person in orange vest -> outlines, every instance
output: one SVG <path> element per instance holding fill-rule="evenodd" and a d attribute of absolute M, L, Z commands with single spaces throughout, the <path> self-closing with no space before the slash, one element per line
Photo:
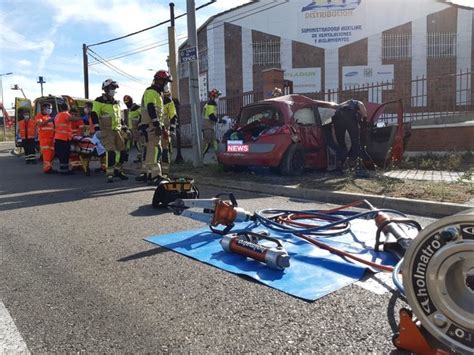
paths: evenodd
<path fill-rule="evenodd" d="M 32 119 L 30 119 L 30 111 L 25 108 L 20 108 L 18 111 L 18 135 L 21 140 L 22 146 L 25 152 L 25 164 L 36 164 L 35 145 L 36 145 L 35 141 L 36 129 L 35 121 Z"/>
<path fill-rule="evenodd" d="M 55 141 L 55 151 L 60 163 L 59 173 L 63 175 L 69 175 L 73 174 L 73 170 L 69 170 L 69 159 L 70 153 L 72 132 L 71 127 L 71 121 L 81 120 L 81 118 L 77 116 L 73 116 L 67 111 L 68 107 L 66 103 L 60 103 L 58 106 L 59 111 L 54 120 L 55 126 L 55 133 L 54 137 Z"/>
<path fill-rule="evenodd" d="M 71 128 L 71 140 L 73 141 L 82 139 L 84 132 L 84 123 L 82 119 L 76 120 L 70 122 Z M 71 152 L 69 159 L 70 166 L 72 170 L 78 170 L 83 169 L 86 174 L 86 170 L 83 166 L 79 153 L 75 152 Z M 69 112 L 74 116 L 78 116 L 79 112 L 76 107 L 72 107 Z"/>
<path fill-rule="evenodd" d="M 58 172 L 53 169 L 52 162 L 54 158 L 54 119 L 50 116 L 52 112 L 52 105 L 49 103 L 43 103 L 41 106 L 41 111 L 35 117 L 35 121 L 37 128 L 39 141 L 40 151 L 42 155 L 43 163 L 43 172 L 47 174 L 54 174 Z"/>

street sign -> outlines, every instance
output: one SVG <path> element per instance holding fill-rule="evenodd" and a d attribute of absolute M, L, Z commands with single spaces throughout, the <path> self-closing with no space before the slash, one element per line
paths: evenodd
<path fill-rule="evenodd" d="M 191 48 L 186 48 L 180 51 L 180 59 L 181 63 L 186 63 L 197 60 L 197 52 L 196 47 L 189 47 Z"/>

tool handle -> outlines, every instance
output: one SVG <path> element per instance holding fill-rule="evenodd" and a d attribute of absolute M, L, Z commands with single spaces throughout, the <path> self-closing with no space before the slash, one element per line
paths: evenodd
<path fill-rule="evenodd" d="M 254 237 L 258 239 L 262 239 L 267 240 L 273 242 L 277 245 L 278 248 L 283 248 L 282 244 L 281 244 L 280 240 L 277 239 L 273 237 L 270 237 L 268 234 L 264 233 L 258 233 L 250 231 L 241 231 L 243 232 L 238 232 L 237 234 L 239 237 L 242 236 L 246 237 L 247 240 L 250 241 L 250 238 L 248 238 L 249 235 Z"/>

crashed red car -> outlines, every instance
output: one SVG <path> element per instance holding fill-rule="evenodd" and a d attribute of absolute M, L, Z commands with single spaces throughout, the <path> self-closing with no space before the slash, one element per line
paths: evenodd
<path fill-rule="evenodd" d="M 327 128 L 331 123 L 331 119 L 338 107 L 338 103 L 314 100 L 302 95 L 288 95 L 269 99 L 250 104 L 242 108 L 234 128 L 226 133 L 219 145 L 219 150 L 217 156 L 218 162 L 226 168 L 249 167 L 253 166 L 270 167 L 273 171 L 277 171 L 283 175 L 301 175 L 305 169 L 328 169 Z M 368 152 L 377 162 L 383 161 L 396 155 L 399 159 L 403 153 L 403 145 L 409 135 L 409 126 L 403 124 L 403 113 L 400 100 L 396 124 L 390 126 L 376 127 L 375 122 L 381 115 L 386 104 L 398 102 L 394 101 L 380 105 L 367 103 L 368 114 L 369 132 Z"/>

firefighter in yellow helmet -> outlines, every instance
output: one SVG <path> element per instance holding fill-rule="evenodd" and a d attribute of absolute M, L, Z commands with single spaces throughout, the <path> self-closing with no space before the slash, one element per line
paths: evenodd
<path fill-rule="evenodd" d="M 161 161 L 162 171 L 164 176 L 169 174 L 171 161 L 172 150 L 171 137 L 175 131 L 177 120 L 177 112 L 175 104 L 172 98 L 171 91 L 169 83 L 165 85 L 163 95 L 164 108 L 163 123 L 162 148 Z"/>
<path fill-rule="evenodd" d="M 163 103 L 162 94 L 167 83 L 172 81 L 171 75 L 166 70 L 160 70 L 155 73 L 153 80 L 152 85 L 146 89 L 143 95 L 141 105 L 141 121 L 138 127 L 145 139 L 146 154 L 144 167 L 140 175 L 135 179 L 139 181 L 147 181 L 148 183 L 157 185 L 163 178 L 161 166 L 159 160 L 159 155 L 161 151 L 161 146 L 164 104 Z"/>
<path fill-rule="evenodd" d="M 218 99 L 221 95 L 220 91 L 216 89 L 212 89 L 208 94 L 209 101 L 204 105 L 203 110 L 203 123 L 202 128 L 204 149 L 203 158 L 208 151 L 211 146 L 217 155 L 218 143 L 216 139 L 215 132 L 215 127 L 216 123 L 221 123 L 225 122 L 217 117 L 217 103 Z"/>
<path fill-rule="evenodd" d="M 103 94 L 94 100 L 91 115 L 94 125 L 95 131 L 100 131 L 100 138 L 102 143 L 106 150 L 106 173 L 108 182 L 113 182 L 113 178 L 117 177 L 124 181 L 129 178 L 123 173 L 123 164 L 128 158 L 125 145 L 127 137 L 126 131 L 128 127 L 123 124 L 120 113 L 120 102 L 114 99 L 115 91 L 119 86 L 117 82 L 111 79 L 106 79 L 102 85 Z M 118 151 L 120 155 L 120 159 L 116 162 L 116 155 Z"/>

